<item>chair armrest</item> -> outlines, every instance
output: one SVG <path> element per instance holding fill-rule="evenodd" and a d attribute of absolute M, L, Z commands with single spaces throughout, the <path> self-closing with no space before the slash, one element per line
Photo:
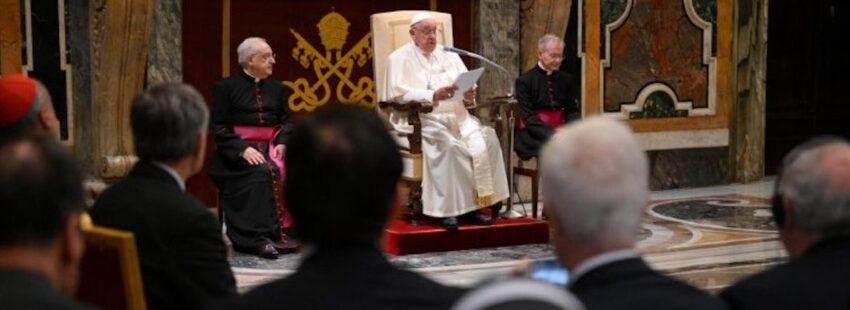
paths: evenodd
<path fill-rule="evenodd" d="M 382 101 L 377 104 L 382 109 L 388 109 L 400 112 L 406 112 L 408 115 L 408 122 L 413 128 L 412 134 L 405 134 L 409 142 L 409 152 L 412 154 L 421 154 L 421 141 L 422 137 L 421 128 L 421 121 L 419 117 L 419 113 L 429 113 L 433 111 L 433 106 L 422 103 L 424 102 L 414 101 L 403 103 L 388 101 Z"/>
<path fill-rule="evenodd" d="M 403 103 L 392 101 L 382 101 L 378 103 L 378 104 L 381 109 L 389 109 L 401 112 L 407 112 L 416 111 L 416 113 L 429 113 L 433 111 L 433 106 L 424 104 L 424 102 L 414 101 Z"/>

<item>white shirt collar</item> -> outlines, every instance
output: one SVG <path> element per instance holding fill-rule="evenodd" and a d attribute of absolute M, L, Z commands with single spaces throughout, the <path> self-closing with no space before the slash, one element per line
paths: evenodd
<path fill-rule="evenodd" d="M 155 161 L 152 161 L 153 164 L 159 167 L 164 170 L 175 179 L 182 191 L 186 192 L 186 187 L 185 182 L 177 173 L 174 169 L 167 165 L 163 163 Z"/>
<path fill-rule="evenodd" d="M 607 264 L 622 260 L 640 257 L 640 255 L 635 249 L 625 249 L 621 250 L 617 250 L 604 253 L 594 256 L 584 261 L 578 265 L 570 275 L 570 282 L 574 283 L 581 277 L 594 269 Z"/>
<path fill-rule="evenodd" d="M 242 70 L 249 76 L 253 78 L 254 78 L 254 82 L 257 83 L 261 80 L 261 79 L 254 76 L 245 69 Z"/>
<path fill-rule="evenodd" d="M 538 63 L 537 63 L 540 68 L 545 71 L 547 76 L 552 74 L 554 71 L 547 70 L 543 65 L 542 63 L 538 61 Z"/>

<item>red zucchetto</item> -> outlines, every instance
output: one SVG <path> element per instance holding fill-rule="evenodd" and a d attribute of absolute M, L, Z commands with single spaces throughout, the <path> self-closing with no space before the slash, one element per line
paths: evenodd
<path fill-rule="evenodd" d="M 12 127 L 16 125 L 28 116 L 32 111 L 37 109 L 36 99 L 36 94 L 37 86 L 34 80 L 20 74 L 11 74 L 0 77 L 0 128 Z"/>

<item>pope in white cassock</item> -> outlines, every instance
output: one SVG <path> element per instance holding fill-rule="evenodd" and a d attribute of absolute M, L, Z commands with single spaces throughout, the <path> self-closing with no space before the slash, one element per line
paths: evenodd
<path fill-rule="evenodd" d="M 458 87 L 453 84 L 458 75 L 468 70 L 457 54 L 445 52 L 437 43 L 437 21 L 426 12 L 415 15 L 410 24 L 411 42 L 395 50 L 389 57 L 386 69 L 386 84 L 381 89 L 380 100 L 403 102 L 417 101 L 432 103 L 433 112 L 420 114 L 422 127 L 424 167 L 422 188 L 423 214 L 444 219 L 442 224 L 448 229 L 456 229 L 458 216 L 496 204 L 509 197 L 509 193 L 502 152 L 494 129 L 484 126 L 465 109 L 464 101 L 471 102 L 476 94 L 474 88 L 464 93 L 464 100 L 450 100 Z M 393 113 L 389 117 L 396 131 L 410 133 L 414 130 L 408 123 L 406 114 Z M 492 219 L 476 211 L 474 218 L 478 223 L 489 224 L 499 214 L 495 213 Z"/>

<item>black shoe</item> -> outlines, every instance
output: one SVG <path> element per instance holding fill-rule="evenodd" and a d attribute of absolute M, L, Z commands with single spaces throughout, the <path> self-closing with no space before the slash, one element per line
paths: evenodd
<path fill-rule="evenodd" d="M 494 217 L 499 215 L 501 211 L 503 204 L 501 201 L 498 202 L 490 206 L 489 208 L 491 211 L 491 213 Z"/>
<path fill-rule="evenodd" d="M 287 238 L 281 241 L 273 243 L 274 248 L 281 254 L 286 254 L 291 253 L 298 252 L 301 246 L 297 240 Z"/>
<path fill-rule="evenodd" d="M 444 219 L 443 218 L 442 224 L 444 228 L 448 231 L 454 231 L 458 230 L 458 222 L 456 217 L 449 217 Z"/>
<path fill-rule="evenodd" d="M 493 216 L 489 216 L 485 214 L 480 210 L 474 213 L 473 218 L 474 223 L 485 226 L 492 225 L 494 221 L 494 217 Z"/>
<path fill-rule="evenodd" d="M 258 245 L 255 254 L 260 257 L 268 259 L 278 259 L 279 253 L 276 249 L 273 242 L 265 242 Z"/>

